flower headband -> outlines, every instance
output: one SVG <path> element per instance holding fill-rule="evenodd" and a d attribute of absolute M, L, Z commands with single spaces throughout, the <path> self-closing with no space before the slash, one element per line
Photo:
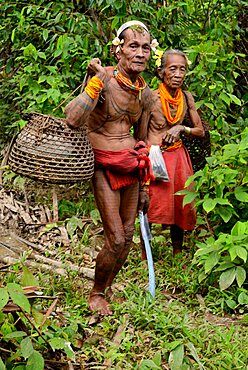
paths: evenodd
<path fill-rule="evenodd" d="M 148 29 L 145 25 L 145 24 L 139 21 L 133 20 L 125 23 L 118 29 L 117 34 L 117 35 L 112 42 L 113 46 L 117 46 L 116 51 L 117 53 L 120 49 L 120 46 L 124 43 L 124 39 L 120 40 L 119 36 L 124 30 L 133 26 L 138 26 L 142 27 L 145 31 L 149 33 Z M 153 39 L 150 45 L 152 50 L 155 51 L 156 51 L 156 47 L 158 46 L 158 43 L 156 39 Z"/>

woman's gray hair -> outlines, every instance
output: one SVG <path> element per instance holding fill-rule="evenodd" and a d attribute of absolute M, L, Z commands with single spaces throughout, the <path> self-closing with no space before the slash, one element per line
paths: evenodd
<path fill-rule="evenodd" d="M 157 70 L 157 74 L 160 79 L 163 80 L 163 78 L 167 61 L 169 55 L 179 55 L 183 57 L 184 57 L 186 63 L 186 67 L 188 67 L 188 59 L 185 53 L 179 50 L 175 49 L 167 49 L 163 54 L 161 58 L 161 64 L 159 68 Z"/>

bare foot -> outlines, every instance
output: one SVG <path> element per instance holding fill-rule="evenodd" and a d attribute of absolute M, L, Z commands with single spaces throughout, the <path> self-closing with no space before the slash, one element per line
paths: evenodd
<path fill-rule="evenodd" d="M 100 315 L 109 316 L 113 315 L 113 313 L 108 303 L 105 298 L 104 293 L 98 292 L 94 292 L 96 293 L 91 293 L 88 302 L 89 302 L 89 306 L 91 311 L 97 311 Z"/>

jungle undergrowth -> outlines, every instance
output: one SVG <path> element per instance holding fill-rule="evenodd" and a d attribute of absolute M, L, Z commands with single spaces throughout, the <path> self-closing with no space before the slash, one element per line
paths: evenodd
<path fill-rule="evenodd" d="M 197 267 L 192 262 L 196 241 L 207 236 L 202 230 L 185 234 L 185 246 L 182 255 L 173 258 L 168 228 L 162 231 L 159 225 L 152 228 L 153 239 L 151 243 L 156 280 L 156 296 L 153 300 L 148 292 L 148 276 L 147 261 L 141 261 L 141 254 L 138 224 L 137 218 L 136 229 L 130 254 L 114 285 L 115 296 L 126 298 L 123 304 L 116 302 L 111 304 L 114 313 L 112 317 L 101 317 L 90 312 L 87 300 L 93 282 L 73 272 L 67 272 L 66 276 L 57 277 L 53 272 L 47 273 L 32 271 L 44 294 L 48 296 L 57 296 L 59 300 L 54 312 L 41 330 L 47 341 L 53 345 L 54 350 L 43 341 L 22 315 L 22 319 L 31 332 L 31 340 L 35 354 L 39 353 L 44 359 L 46 367 L 54 357 L 53 370 L 68 370 L 68 360 L 73 362 L 75 369 L 106 369 L 107 364 L 111 370 L 134 369 L 145 370 L 153 368 L 158 369 L 239 369 L 246 370 L 248 334 L 247 330 L 248 318 L 247 313 L 228 309 L 225 303 L 227 293 L 222 291 L 216 286 L 208 286 L 207 280 L 199 284 Z M 9 370 L 31 370 L 25 364 L 25 359 L 14 354 L 16 349 L 23 344 L 23 340 L 32 348 L 27 338 L 19 339 L 14 337 L 19 329 L 15 327 L 15 320 L 8 314 L 0 313 L 0 347 L 5 349 L 11 344 L 12 357 L 4 356 Z M 85 226 L 83 230 L 76 228 L 73 233 L 80 234 L 75 248 L 54 245 L 52 250 L 57 252 L 61 261 L 83 264 L 82 254 L 86 247 L 90 249 L 95 227 L 101 227 L 101 223 L 95 218 L 93 223 Z M 23 272 L 21 264 L 10 266 L 9 272 L 0 275 L 1 285 L 5 286 L 9 283 L 20 283 Z M 37 300 L 33 305 L 34 310 L 31 314 L 46 310 L 47 306 L 44 302 Z M 77 217 L 86 216 L 79 211 Z M 89 238 L 81 238 L 86 233 Z M 92 205 L 90 211 L 95 210 Z M 229 297 L 233 294 L 229 291 Z"/>

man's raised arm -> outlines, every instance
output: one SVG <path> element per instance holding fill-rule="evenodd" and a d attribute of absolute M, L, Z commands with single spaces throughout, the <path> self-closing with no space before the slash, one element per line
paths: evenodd
<path fill-rule="evenodd" d="M 106 73 L 104 68 L 101 65 L 101 61 L 97 58 L 93 58 L 88 67 L 88 75 L 94 75 L 88 82 L 83 92 L 66 105 L 65 110 L 66 119 L 69 126 L 74 127 L 78 127 L 86 122 L 90 114 L 94 109 L 98 101 L 101 92 L 104 86 L 104 81 Z"/>

